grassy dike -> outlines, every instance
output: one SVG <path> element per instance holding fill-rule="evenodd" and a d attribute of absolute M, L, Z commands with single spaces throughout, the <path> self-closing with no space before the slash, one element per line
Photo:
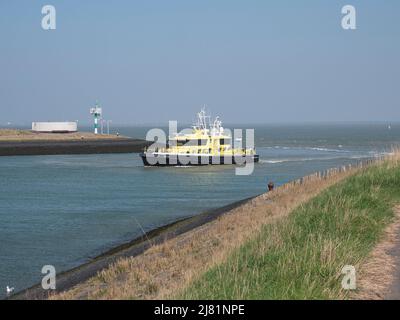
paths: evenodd
<path fill-rule="evenodd" d="M 193 299 L 339 299 L 348 298 L 348 293 L 341 289 L 341 270 L 344 265 L 354 265 L 357 269 L 382 237 L 385 227 L 394 220 L 393 206 L 400 203 L 400 168 L 397 161 L 388 160 L 366 168 L 330 187 L 315 197 L 298 207 L 287 216 L 272 224 L 265 224 L 259 233 L 239 247 L 223 262 L 210 268 L 183 290 L 176 298 Z"/>
<path fill-rule="evenodd" d="M 393 209 L 396 204 L 400 204 L 400 153 L 396 152 L 384 160 L 368 160 L 360 164 L 318 172 L 283 185 L 270 192 L 264 193 L 232 209 L 215 219 L 158 244 L 150 243 L 150 247 L 143 254 L 128 256 L 109 265 L 91 278 L 76 285 L 65 291 L 54 292 L 49 299 L 257 299 L 340 299 L 356 297 L 341 289 L 341 270 L 344 265 L 355 265 L 357 272 L 357 284 L 360 279 L 360 298 L 368 290 L 363 279 L 375 279 L 368 276 L 374 269 L 370 267 L 371 256 L 387 237 L 387 230 L 397 225 Z M 378 256 L 387 266 L 393 257 Z M 376 273 L 380 284 L 382 271 L 379 262 Z"/>

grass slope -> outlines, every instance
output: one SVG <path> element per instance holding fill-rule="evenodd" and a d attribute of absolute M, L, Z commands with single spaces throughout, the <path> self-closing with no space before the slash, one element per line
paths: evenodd
<path fill-rule="evenodd" d="M 344 265 L 358 265 L 378 242 L 385 228 L 393 219 L 393 206 L 400 201 L 400 168 L 389 161 L 363 170 L 359 173 L 326 190 L 310 201 L 294 210 L 289 216 L 273 224 L 265 225 L 261 232 L 234 252 L 225 262 L 210 269 L 194 281 L 177 297 L 187 299 L 345 299 L 348 293 L 341 289 L 341 270 Z"/>

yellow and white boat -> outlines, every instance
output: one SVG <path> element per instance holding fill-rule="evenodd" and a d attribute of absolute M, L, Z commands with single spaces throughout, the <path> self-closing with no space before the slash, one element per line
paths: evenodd
<path fill-rule="evenodd" d="M 192 128 L 192 132 L 187 134 L 180 133 L 170 137 L 166 146 L 157 147 L 148 149 L 140 155 L 145 166 L 182 166 L 205 165 L 242 164 L 244 164 L 250 161 L 255 162 L 259 162 L 259 157 L 254 148 L 232 148 L 232 136 L 226 133 L 218 116 L 212 124 L 208 115 L 202 110 L 197 115 L 197 122 Z"/>

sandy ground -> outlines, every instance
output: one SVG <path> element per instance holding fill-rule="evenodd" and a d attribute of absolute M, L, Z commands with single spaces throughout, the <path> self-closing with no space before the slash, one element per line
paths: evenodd
<path fill-rule="evenodd" d="M 86 132 L 66 133 L 41 133 L 33 132 L 28 130 L 6 129 L 0 129 L 0 141 L 13 142 L 22 141 L 20 142 L 35 141 L 45 141 L 43 140 L 52 141 L 58 141 L 81 140 L 103 140 L 116 139 L 127 138 L 115 135 L 96 135 L 93 133 Z"/>

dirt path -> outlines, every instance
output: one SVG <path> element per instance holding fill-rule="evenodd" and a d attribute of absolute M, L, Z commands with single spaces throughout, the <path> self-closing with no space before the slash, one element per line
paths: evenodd
<path fill-rule="evenodd" d="M 384 238 L 373 250 L 365 262 L 363 262 L 359 268 L 359 275 L 357 278 L 357 291 L 350 298 L 362 300 L 400 300 L 400 206 L 394 208 L 395 216 L 395 220 L 386 228 Z"/>
<path fill-rule="evenodd" d="M 389 253 L 394 261 L 394 267 L 392 271 L 392 281 L 385 296 L 385 300 L 400 300 L 400 207 L 396 207 L 396 212 L 398 219 L 396 226 L 395 230 L 397 231 L 393 239 L 393 245 Z"/>

